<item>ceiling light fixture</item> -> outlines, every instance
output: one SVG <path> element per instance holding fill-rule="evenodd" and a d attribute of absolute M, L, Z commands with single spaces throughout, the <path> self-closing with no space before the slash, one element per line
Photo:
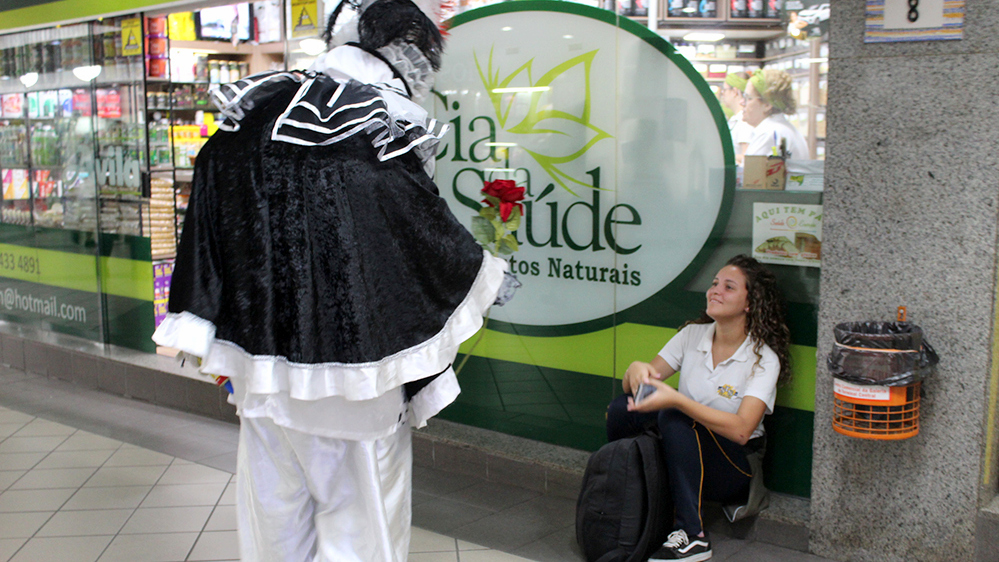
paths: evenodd
<path fill-rule="evenodd" d="M 724 33 L 700 32 L 692 32 L 683 36 L 683 41 L 694 42 L 714 42 L 719 41 L 725 38 Z"/>

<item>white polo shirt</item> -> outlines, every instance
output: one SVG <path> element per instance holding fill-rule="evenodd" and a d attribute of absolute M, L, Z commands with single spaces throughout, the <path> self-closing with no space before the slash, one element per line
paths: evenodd
<path fill-rule="evenodd" d="M 761 358 L 757 366 L 757 357 L 753 350 L 753 340 L 749 335 L 732 356 L 713 367 L 712 344 L 716 323 L 707 324 L 692 324 L 684 328 L 666 344 L 659 354 L 674 370 L 679 371 L 679 392 L 700 403 L 721 411 L 736 413 L 744 396 L 753 396 L 766 403 L 766 414 L 772 414 L 776 395 L 776 385 L 780 369 L 779 359 L 774 351 L 764 343 L 761 349 Z M 754 438 L 765 434 L 762 421 L 750 438 Z"/>

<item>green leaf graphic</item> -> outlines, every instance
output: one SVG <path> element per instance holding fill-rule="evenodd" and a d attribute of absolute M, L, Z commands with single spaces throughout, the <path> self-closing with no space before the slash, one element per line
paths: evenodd
<path fill-rule="evenodd" d="M 492 103 L 499 124 L 508 134 L 521 135 L 541 134 L 550 135 L 563 135 L 575 140 L 577 148 L 569 154 L 546 154 L 539 151 L 524 149 L 551 177 L 560 186 L 575 195 L 569 184 L 594 188 L 586 176 L 576 178 L 561 168 L 581 157 L 600 141 L 613 136 L 590 123 L 591 101 L 590 82 L 592 62 L 598 51 L 594 50 L 563 62 L 542 75 L 535 83 L 532 79 L 532 58 L 504 78 L 500 79 L 500 68 L 493 68 L 493 50 L 491 48 L 485 70 L 480 62 L 477 54 L 473 53 L 479 75 Z M 531 96 L 526 116 L 512 126 L 507 125 L 516 95 L 493 92 L 498 88 L 507 88 L 519 77 L 526 75 L 527 84 L 532 87 L 551 86 L 557 79 L 580 66 L 582 67 L 584 100 L 583 106 L 577 114 L 553 108 L 546 92 L 532 92 L 528 94 L 517 94 Z"/>

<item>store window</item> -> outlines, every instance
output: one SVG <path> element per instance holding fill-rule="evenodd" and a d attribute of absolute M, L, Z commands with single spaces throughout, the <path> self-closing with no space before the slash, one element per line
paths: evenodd
<path fill-rule="evenodd" d="M 620 387 L 619 378 L 630 360 L 648 359 L 683 322 L 698 313 L 712 275 L 732 254 L 748 253 L 772 264 L 789 302 L 795 384 L 780 391 L 776 412 L 768 418 L 772 462 L 783 466 L 770 488 L 798 495 L 809 495 L 821 241 L 822 163 L 824 156 L 828 5 L 808 0 L 762 0 L 505 3 L 471 0 L 457 3 L 455 26 L 437 89 L 427 104 L 452 129 L 443 146 L 437 181 L 458 217 L 470 221 L 477 181 L 507 177 L 531 184 L 514 268 L 526 285 L 546 283 L 548 298 L 517 315 L 518 302 L 497 314 L 459 376 L 464 389 L 457 403 L 441 414 L 452 420 L 578 448 L 594 449 L 603 441 L 603 409 Z M 210 89 L 256 72 L 307 67 L 323 52 L 322 31 L 332 4 L 270 1 L 210 5 L 189 11 L 177 6 L 79 24 L 0 36 L 0 176 L 4 179 L 0 236 L 0 318 L 146 351 L 156 351 L 149 337 L 166 308 L 170 274 L 191 186 L 194 158 L 217 127 Z M 728 74 L 771 68 L 789 74 L 796 107 L 786 118 L 807 141 L 808 158 L 791 168 L 781 190 L 746 189 L 718 96 Z M 504 44 L 494 57 L 467 32 L 489 13 L 561 9 L 549 26 L 524 36 L 536 13 L 494 31 Z M 534 107 L 530 97 L 493 97 L 480 82 L 501 73 L 505 81 L 550 81 Z M 697 234 L 699 242 L 658 278 L 655 256 L 643 257 L 642 247 L 680 246 Z M 522 117 L 547 107 L 575 117 L 517 129 L 502 104 Z M 528 57 L 541 32 L 552 35 L 551 50 Z M 504 144 L 520 133 L 531 153 Z M 655 206 L 671 209 L 673 222 L 664 223 Z M 592 64 L 603 65 L 602 74 L 583 77 Z M 695 220 L 705 207 L 718 211 L 703 221 Z M 563 48 L 564 60 L 541 61 Z M 660 68 L 655 77 L 635 69 Z M 641 230 L 653 238 L 628 238 Z M 597 292 L 577 292 L 591 283 Z"/>

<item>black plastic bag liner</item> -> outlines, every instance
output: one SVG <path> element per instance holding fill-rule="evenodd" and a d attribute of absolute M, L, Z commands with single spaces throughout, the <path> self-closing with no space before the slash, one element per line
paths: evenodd
<path fill-rule="evenodd" d="M 918 326 L 905 322 L 852 322 L 839 324 L 834 328 L 835 341 L 834 346 L 827 359 L 828 368 L 834 377 L 854 384 L 888 386 L 906 386 L 919 382 L 931 373 L 940 358 L 923 336 L 922 330 Z"/>

